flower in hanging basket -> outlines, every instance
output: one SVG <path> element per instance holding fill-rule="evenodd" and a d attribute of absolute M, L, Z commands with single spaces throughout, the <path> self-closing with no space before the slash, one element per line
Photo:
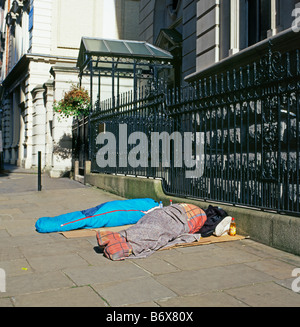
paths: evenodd
<path fill-rule="evenodd" d="M 90 103 L 90 98 L 87 90 L 82 87 L 76 85 L 72 85 L 70 91 L 65 92 L 63 99 L 59 101 L 54 101 L 53 107 L 54 111 L 67 118 L 71 116 L 76 117 L 84 116 L 89 113 Z"/>

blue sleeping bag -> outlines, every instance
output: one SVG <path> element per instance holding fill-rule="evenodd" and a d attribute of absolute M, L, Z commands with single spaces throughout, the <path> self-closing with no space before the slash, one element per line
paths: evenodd
<path fill-rule="evenodd" d="M 104 203 L 90 209 L 68 213 L 53 217 L 43 217 L 38 219 L 35 225 L 37 231 L 41 233 L 60 232 L 78 229 L 95 228 L 119 226 L 130 224 L 134 224 L 144 216 L 146 211 L 158 206 L 158 203 L 152 199 L 148 198 L 142 199 L 118 200 Z"/>

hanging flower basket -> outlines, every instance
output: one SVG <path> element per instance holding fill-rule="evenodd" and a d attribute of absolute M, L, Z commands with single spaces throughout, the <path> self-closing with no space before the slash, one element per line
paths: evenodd
<path fill-rule="evenodd" d="M 86 116 L 89 112 L 90 104 L 90 98 L 87 90 L 77 85 L 72 85 L 70 91 L 64 93 L 64 98 L 59 101 L 54 101 L 53 110 L 66 118 L 71 117 L 69 116 L 76 117 Z"/>

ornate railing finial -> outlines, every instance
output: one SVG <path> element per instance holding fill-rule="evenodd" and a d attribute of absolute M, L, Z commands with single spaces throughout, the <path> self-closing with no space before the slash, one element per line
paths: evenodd
<path fill-rule="evenodd" d="M 287 65 L 283 65 L 283 59 L 282 54 L 278 51 L 273 51 L 274 44 L 273 43 L 271 39 L 268 42 L 268 50 L 266 54 L 259 60 L 258 69 L 257 82 L 268 82 L 280 79 L 286 74 L 287 69 Z"/>

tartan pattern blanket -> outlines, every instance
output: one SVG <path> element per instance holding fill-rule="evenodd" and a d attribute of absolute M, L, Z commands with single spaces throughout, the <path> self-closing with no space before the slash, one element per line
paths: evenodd
<path fill-rule="evenodd" d="M 97 232 L 97 240 L 100 247 L 104 247 L 104 255 L 112 260 L 122 260 L 129 257 L 134 258 L 141 258 L 149 256 L 154 252 L 162 248 L 181 243 L 188 243 L 200 240 L 200 234 L 194 234 L 202 227 L 206 220 L 206 215 L 203 210 L 196 206 L 188 204 L 176 204 L 174 205 L 155 210 L 147 214 L 143 217 L 133 226 L 118 233 L 107 232 Z"/>
<path fill-rule="evenodd" d="M 124 260 L 124 259 L 132 254 L 132 249 L 131 245 L 127 242 L 125 238 L 123 237 L 118 233 L 116 232 L 105 231 L 101 232 L 97 232 L 96 237 L 97 235 L 97 240 L 100 247 L 104 248 L 104 253 L 106 257 L 110 259 L 115 261 L 120 260 Z"/>
<path fill-rule="evenodd" d="M 200 208 L 194 205 L 190 204 L 179 204 L 184 210 L 186 214 L 189 228 L 189 233 L 192 234 L 198 232 L 204 224 L 207 218 L 207 217 L 204 211 Z"/>

